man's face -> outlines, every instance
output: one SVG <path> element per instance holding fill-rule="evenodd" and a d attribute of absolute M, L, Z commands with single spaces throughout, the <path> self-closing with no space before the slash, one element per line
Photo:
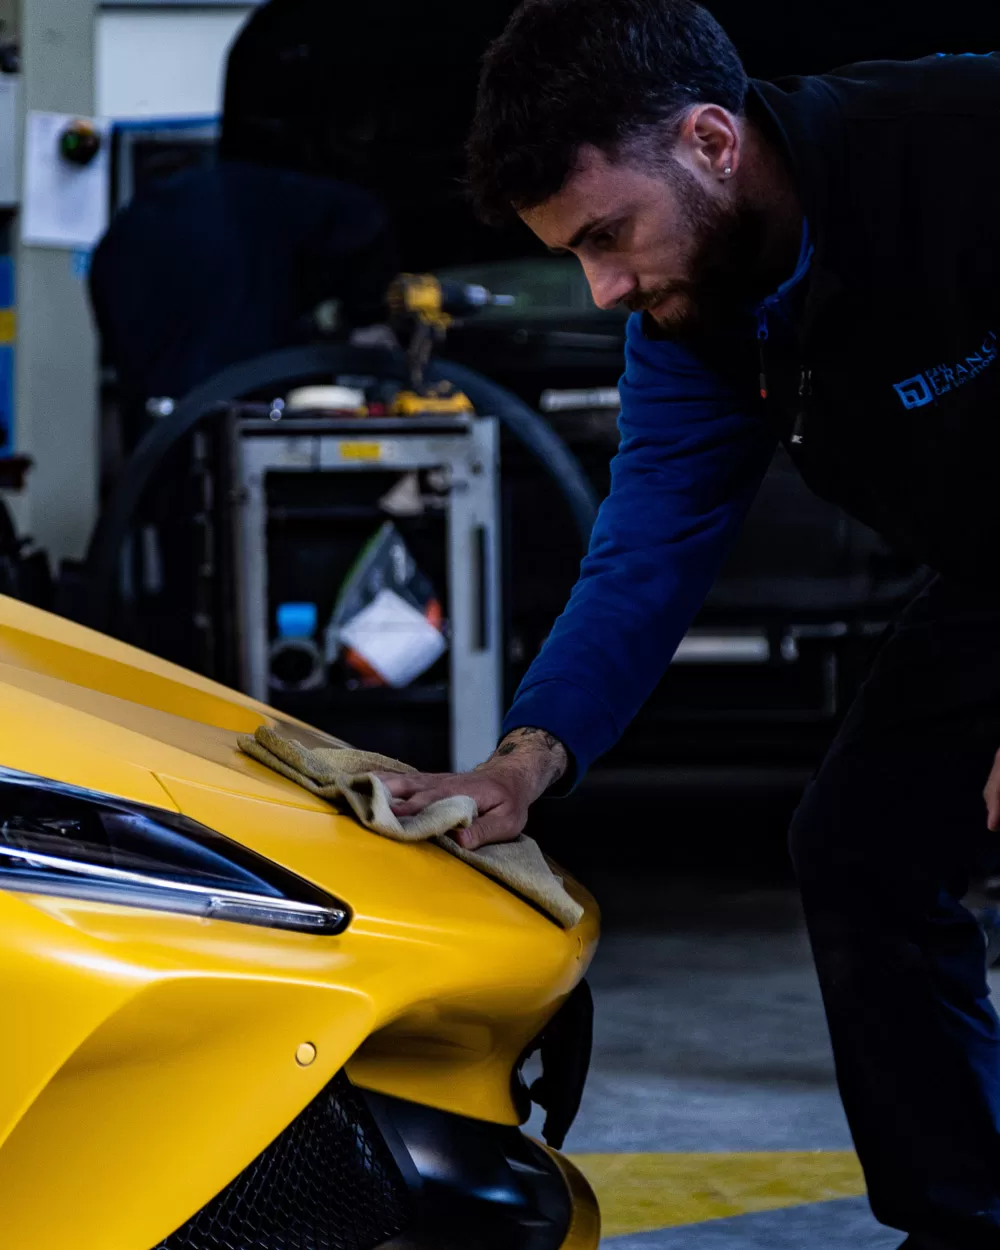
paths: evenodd
<path fill-rule="evenodd" d="M 550 249 L 574 253 L 582 264 L 596 305 L 606 309 L 620 305 L 632 311 L 647 311 L 665 331 L 680 338 L 728 326 L 770 290 L 763 268 L 765 222 L 758 210 L 739 204 L 728 187 L 702 178 L 674 159 L 653 161 L 654 172 L 645 172 L 638 157 L 619 164 L 594 147 L 582 149 L 577 168 L 557 195 L 520 215 L 530 228 Z"/>

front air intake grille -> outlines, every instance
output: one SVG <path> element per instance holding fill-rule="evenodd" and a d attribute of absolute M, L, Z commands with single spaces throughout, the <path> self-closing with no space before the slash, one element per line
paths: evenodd
<path fill-rule="evenodd" d="M 158 1245 L 154 1250 L 373 1250 L 407 1226 L 411 1207 L 405 1183 L 362 1097 L 341 1072 L 324 1090 L 236 1179 L 183 1226 Z"/>

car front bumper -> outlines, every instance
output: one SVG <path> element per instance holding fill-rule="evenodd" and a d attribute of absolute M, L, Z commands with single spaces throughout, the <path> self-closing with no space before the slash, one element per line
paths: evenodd
<path fill-rule="evenodd" d="M 533 1141 L 516 1128 L 480 1121 L 355 1088 L 342 1071 L 234 1181 L 154 1250 L 223 1250 L 235 1244 L 250 1250 L 280 1250 L 291 1245 L 327 1250 L 542 1250 L 597 1250 L 600 1234 L 599 1210 L 588 1183 L 567 1158 Z"/>

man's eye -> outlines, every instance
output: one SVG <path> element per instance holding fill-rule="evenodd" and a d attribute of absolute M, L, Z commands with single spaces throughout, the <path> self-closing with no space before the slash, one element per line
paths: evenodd
<path fill-rule="evenodd" d="M 615 233 L 611 230 L 601 230 L 592 235 L 591 239 L 593 246 L 599 250 L 608 250 L 613 247 L 616 239 Z"/>

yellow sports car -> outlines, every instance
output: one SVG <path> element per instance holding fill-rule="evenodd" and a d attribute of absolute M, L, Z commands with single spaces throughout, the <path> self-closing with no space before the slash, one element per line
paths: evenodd
<path fill-rule="evenodd" d="M 584 973 L 597 941 L 597 909 L 582 888 L 567 882 L 586 913 L 575 929 L 564 930 L 527 902 L 435 846 L 398 844 L 375 834 L 237 750 L 237 736 L 278 718 L 262 705 L 136 650 L 10 599 L 0 599 L 0 925 L 0 1250 L 500 1250 L 593 1250 L 600 1238 L 594 1197 L 566 1159 L 521 1132 L 530 1105 L 522 1064 L 539 1047 L 545 1069 L 535 1093 L 548 1110 L 547 1137 L 558 1141 L 576 1108 L 586 1065 L 588 1018 Z"/>

